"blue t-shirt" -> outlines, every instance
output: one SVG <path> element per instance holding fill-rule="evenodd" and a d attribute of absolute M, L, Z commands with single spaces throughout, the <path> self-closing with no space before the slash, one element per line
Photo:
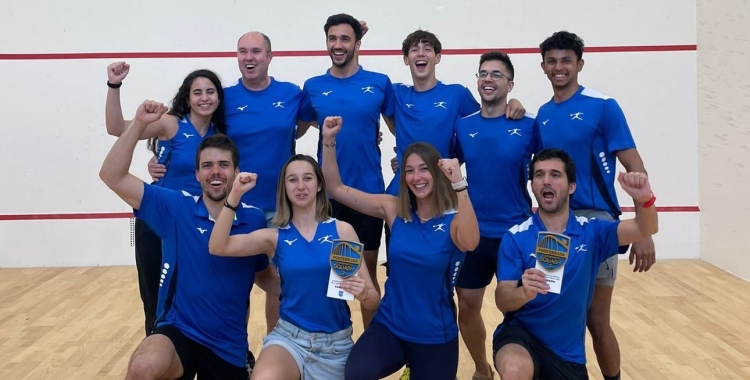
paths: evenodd
<path fill-rule="evenodd" d="M 277 81 L 272 77 L 268 87 L 260 91 L 253 91 L 246 88 L 240 80 L 225 88 L 225 110 L 227 129 L 227 134 L 237 146 L 240 154 L 240 170 L 244 172 L 253 172 L 258 174 L 257 185 L 242 197 L 242 202 L 261 208 L 265 212 L 275 211 L 276 190 L 278 178 L 285 162 L 296 153 L 296 120 L 310 121 L 315 120 L 314 115 L 307 113 L 302 109 L 303 95 L 298 85 L 292 83 Z"/>
<path fill-rule="evenodd" d="M 508 229 L 531 216 L 532 202 L 527 188 L 528 178 L 528 168 L 532 154 L 536 153 L 533 116 L 528 114 L 520 120 L 508 120 L 505 115 L 494 118 L 485 118 L 480 111 L 457 121 L 456 126 L 457 155 L 465 164 L 469 195 L 478 220 L 481 237 L 502 238 Z"/>
<path fill-rule="evenodd" d="M 558 103 L 552 100 L 541 106 L 536 117 L 536 127 L 539 131 L 540 149 L 557 148 L 565 151 L 573 158 L 576 168 L 577 188 L 570 201 L 570 206 L 572 210 L 588 209 L 605 210 L 618 217 L 621 213 L 614 185 L 617 174 L 615 151 L 637 148 L 623 112 L 616 100 L 580 85 L 579 90 L 568 100 Z"/>
<path fill-rule="evenodd" d="M 372 322 L 379 323 L 385 326 L 398 338 L 408 342 L 420 344 L 442 344 L 454 339 L 458 333 L 453 297 L 454 284 L 466 254 L 456 247 L 451 238 L 450 227 L 456 212 L 451 210 L 441 217 L 434 218 L 422 223 L 416 213 L 412 211 L 412 222 L 405 222 L 403 218 L 396 217 L 392 224 L 392 231 L 388 257 L 390 274 L 385 283 L 384 295 Z"/>
<path fill-rule="evenodd" d="M 256 271 L 268 266 L 268 257 L 264 255 L 249 257 L 223 257 L 211 255 L 208 250 L 209 240 L 214 223 L 208 212 L 201 196 L 186 196 L 177 191 L 144 184 L 144 193 L 139 210 L 134 210 L 136 217 L 145 221 L 162 240 L 162 273 L 157 310 L 156 326 L 173 325 L 189 338 L 209 348 L 220 357 L 236 366 L 245 366 L 247 347 L 247 324 L 248 302 Z M 239 208 L 229 234 L 248 233 L 267 226 L 264 212 L 256 208 L 247 206 Z"/>
<path fill-rule="evenodd" d="M 346 301 L 327 297 L 328 282 L 331 269 L 330 258 L 333 239 L 339 239 L 335 218 L 319 223 L 314 238 L 310 241 L 306 240 L 292 223 L 284 227 L 279 227 L 277 244 L 273 262 L 277 267 L 281 281 L 281 295 L 280 318 L 308 332 L 333 333 L 348 328 L 351 324 L 351 315 Z"/>
<path fill-rule="evenodd" d="M 304 84 L 303 90 L 310 103 L 306 106 L 317 116 L 318 125 L 322 126 L 325 118 L 329 116 L 342 116 L 343 126 L 336 138 L 336 150 L 339 169 L 342 182 L 359 190 L 370 193 L 384 193 L 384 187 L 381 162 L 381 153 L 377 142 L 380 129 L 380 114 L 393 118 L 393 90 L 391 81 L 386 75 L 365 70 L 361 66 L 355 74 L 347 78 L 337 78 L 331 75 L 329 69 L 326 74 L 308 79 Z M 322 165 L 322 133 L 319 129 L 319 137 L 317 159 Z"/>
<path fill-rule="evenodd" d="M 199 134 L 187 115 L 177 120 L 178 131 L 170 140 L 157 140 L 157 150 L 156 155 L 159 164 L 165 165 L 167 170 L 165 176 L 153 184 L 157 186 L 186 192 L 191 195 L 198 195 L 202 194 L 202 188 L 195 175 L 196 169 L 196 156 L 199 146 L 205 138 L 216 134 L 215 126 L 211 125 L 203 136 Z"/>
<path fill-rule="evenodd" d="M 479 104 L 467 88 L 458 84 L 445 84 L 438 81 L 435 87 L 426 91 L 416 91 L 413 86 L 400 83 L 394 84 L 396 153 L 399 164 L 399 169 L 385 192 L 392 195 L 398 195 L 400 170 L 402 163 L 403 152 L 410 144 L 421 141 L 429 143 L 435 147 L 443 158 L 451 158 L 455 156 L 453 147 L 455 122 L 459 118 L 474 113 L 480 109 Z"/>
<path fill-rule="evenodd" d="M 586 317 L 594 289 L 596 276 L 601 263 L 617 252 L 618 241 L 617 228 L 620 222 L 576 217 L 571 210 L 564 235 L 571 237 L 569 257 L 564 265 L 562 282 L 560 294 L 549 293 L 539 294 L 535 298 L 516 311 L 507 313 L 502 324 L 495 330 L 496 335 L 506 324 L 523 327 L 565 361 L 586 364 L 585 348 Z M 531 218 L 511 228 L 502 241 L 497 266 L 497 281 L 519 281 L 523 273 L 526 269 L 535 267 L 536 260 L 535 256 L 538 233 L 547 230 L 536 212 Z"/>

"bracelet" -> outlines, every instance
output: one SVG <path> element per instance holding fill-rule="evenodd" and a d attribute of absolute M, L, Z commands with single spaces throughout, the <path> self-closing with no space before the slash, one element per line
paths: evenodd
<path fill-rule="evenodd" d="M 108 81 L 107 80 L 107 85 L 109 88 L 116 89 L 120 88 L 122 86 L 122 82 L 121 82 L 118 84 L 113 84 Z"/>
<path fill-rule="evenodd" d="M 459 182 L 453 183 L 452 184 L 452 188 L 456 191 L 460 191 L 465 190 L 468 186 L 468 184 L 465 176 Z"/>
<path fill-rule="evenodd" d="M 224 205 L 224 207 L 228 208 L 233 211 L 235 212 L 238 211 L 239 207 L 239 205 L 236 206 L 232 206 L 227 203 L 229 202 L 225 200 Z"/>
<path fill-rule="evenodd" d="M 455 192 L 458 192 L 456 193 L 461 192 L 467 190 L 468 186 L 466 186 L 464 187 L 459 189 L 455 189 Z"/>
<path fill-rule="evenodd" d="M 648 208 L 654 205 L 656 198 L 652 192 L 651 194 L 651 198 L 646 202 L 641 205 L 644 208 Z"/>
<path fill-rule="evenodd" d="M 329 144 L 328 144 L 324 141 L 323 140 L 322 145 L 328 148 L 334 148 L 336 146 L 336 142 L 335 141 Z"/>

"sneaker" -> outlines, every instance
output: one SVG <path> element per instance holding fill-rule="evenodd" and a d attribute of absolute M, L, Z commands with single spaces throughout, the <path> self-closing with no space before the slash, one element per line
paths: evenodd
<path fill-rule="evenodd" d="M 409 380 L 410 378 L 410 369 L 408 365 L 407 365 L 399 380 Z"/>

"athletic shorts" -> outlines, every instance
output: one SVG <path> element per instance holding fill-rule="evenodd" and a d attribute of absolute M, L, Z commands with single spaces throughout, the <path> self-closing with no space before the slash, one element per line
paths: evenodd
<path fill-rule="evenodd" d="M 187 337 L 177 327 L 170 325 L 164 325 L 154 329 L 154 334 L 160 334 L 165 336 L 170 339 L 174 346 L 183 368 L 183 375 L 176 380 L 193 380 L 197 374 L 199 379 L 206 380 L 247 380 L 249 376 L 247 368 L 235 366 L 223 359 L 207 347 Z"/>
<path fill-rule="evenodd" d="M 501 240 L 496 238 L 480 237 L 480 241 L 477 247 L 473 251 L 467 252 L 459 273 L 455 286 L 459 288 L 470 289 L 480 289 L 485 287 L 491 283 L 496 273 L 499 250 Z"/>
<path fill-rule="evenodd" d="M 596 279 L 596 285 L 611 287 L 613 287 L 616 279 L 619 257 L 619 253 L 625 253 L 630 246 L 622 246 L 618 252 L 613 252 L 609 258 L 600 264 Z M 601 220 L 606 220 L 611 221 L 615 220 L 609 212 L 600 210 L 585 209 L 583 210 L 572 210 L 576 216 L 582 216 L 590 219 L 595 218 Z"/>
<path fill-rule="evenodd" d="M 504 325 L 501 324 L 493 339 L 493 363 L 499 349 L 508 344 L 517 344 L 525 348 L 530 355 L 533 363 L 534 371 L 533 379 L 538 380 L 581 380 L 588 379 L 588 373 L 585 364 L 570 362 L 566 361 L 561 358 L 544 344 L 533 336 L 526 330 L 520 326 Z"/>
<path fill-rule="evenodd" d="M 381 239 L 383 231 L 384 221 L 356 211 L 346 206 L 335 200 L 331 199 L 331 207 L 332 211 L 331 216 L 337 219 L 351 224 L 357 235 L 365 250 L 379 250 Z"/>

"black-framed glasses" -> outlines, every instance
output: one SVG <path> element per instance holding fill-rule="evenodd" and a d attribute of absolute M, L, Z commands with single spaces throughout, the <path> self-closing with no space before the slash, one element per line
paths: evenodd
<path fill-rule="evenodd" d="M 489 72 L 485 71 L 481 71 L 476 74 L 475 74 L 477 78 L 482 79 L 486 79 L 490 75 L 491 79 L 497 81 L 503 78 L 507 78 L 510 82 L 511 78 L 499 71 L 495 71 Z"/>

